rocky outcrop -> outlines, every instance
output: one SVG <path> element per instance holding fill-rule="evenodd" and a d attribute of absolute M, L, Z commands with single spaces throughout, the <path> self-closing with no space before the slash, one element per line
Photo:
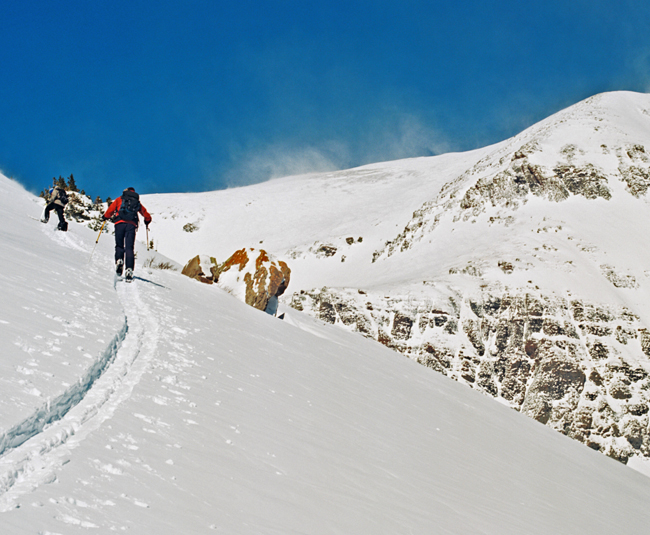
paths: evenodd
<path fill-rule="evenodd" d="M 629 192 L 634 196 L 638 198 L 646 194 L 650 184 L 650 159 L 647 154 L 643 145 L 637 144 L 621 148 L 617 150 L 617 155 L 619 162 L 618 170 Z"/>
<path fill-rule="evenodd" d="M 277 313 L 278 299 L 285 291 L 289 283 L 291 271 L 285 262 L 276 259 L 263 250 L 256 250 L 249 247 L 236 252 L 227 260 L 223 264 L 219 265 L 214 257 L 199 255 L 191 259 L 183 268 L 182 274 L 207 284 L 216 284 L 249 305 L 273 315 Z"/>
<path fill-rule="evenodd" d="M 473 298 L 453 296 L 436 303 L 429 298 L 420 301 L 410 296 L 374 296 L 359 290 L 323 289 L 293 294 L 290 304 L 295 308 L 373 339 L 441 373 L 496 398 L 536 420 L 623 462 L 633 455 L 650 456 L 650 436 L 648 417 L 650 402 L 650 335 L 636 316 L 626 309 L 602 305 L 575 298 L 532 292 L 485 291 Z"/>
<path fill-rule="evenodd" d="M 650 187 L 650 157 L 646 154 L 644 146 L 639 144 L 616 148 L 600 147 L 604 154 L 615 152 L 619 160 L 618 173 L 604 170 L 575 156 L 580 151 L 573 145 L 567 145 L 557 154 L 558 162 L 548 168 L 530 162 L 543 150 L 537 142 L 533 141 L 522 146 L 517 150 L 510 150 L 498 158 L 499 154 L 493 154 L 476 163 L 473 167 L 443 186 L 437 198 L 426 202 L 414 211 L 410 220 L 399 234 L 374 253 L 372 261 L 410 249 L 413 244 L 435 229 L 445 215 L 450 215 L 455 221 L 475 218 L 490 208 L 517 210 L 531 195 L 553 202 L 561 202 L 573 196 L 581 196 L 591 200 L 600 199 L 611 200 L 610 180 L 622 180 L 626 185 L 626 190 L 637 198 L 645 195 Z M 489 221 L 509 224 L 509 217 L 492 216 Z"/>
<path fill-rule="evenodd" d="M 200 281 L 207 284 L 213 284 L 217 277 L 217 262 L 215 258 L 204 255 L 198 255 L 192 259 L 182 268 L 182 274 Z"/>
<path fill-rule="evenodd" d="M 289 283 L 291 271 L 285 262 L 278 260 L 265 251 L 251 248 L 245 248 L 236 252 L 215 270 L 215 279 L 218 285 L 253 307 L 275 315 L 278 303 L 278 297 L 284 293 Z"/>
<path fill-rule="evenodd" d="M 558 165 L 550 172 L 536 165 L 531 164 L 525 154 L 518 152 L 513 157 L 511 164 L 503 171 L 494 175 L 479 179 L 473 186 L 468 189 L 460 202 L 460 208 L 476 214 L 480 212 L 484 204 L 488 203 L 495 206 L 515 207 L 530 194 L 552 201 L 562 201 L 573 195 L 580 195 L 590 199 L 602 198 L 611 199 L 611 193 L 607 185 L 607 179 L 602 172 L 589 163 L 581 167 L 565 164 Z"/>

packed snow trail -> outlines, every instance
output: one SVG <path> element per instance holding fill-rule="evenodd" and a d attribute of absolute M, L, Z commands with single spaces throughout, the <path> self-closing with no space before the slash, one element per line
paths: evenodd
<path fill-rule="evenodd" d="M 139 296 L 139 282 L 131 283 L 127 288 L 123 282 L 116 282 L 116 289 L 125 311 L 124 327 L 115 337 L 105 352 L 76 384 L 48 404 L 27 420 L 15 426 L 3 435 L 1 443 L 6 454 L 0 458 L 0 511 L 7 511 L 13 507 L 18 497 L 56 479 L 56 471 L 69 461 L 71 451 L 90 433 L 95 430 L 114 413 L 116 407 L 128 397 L 154 355 L 157 347 L 158 327 L 155 318 Z"/>
<path fill-rule="evenodd" d="M 30 416 L 0 435 L 0 458 L 11 450 L 20 446 L 25 442 L 42 431 L 53 423 L 63 418 L 76 405 L 83 399 L 95 382 L 104 372 L 114 359 L 120 346 L 126 335 L 127 325 L 126 320 L 122 329 L 114 338 L 104 352 L 79 380 L 62 394 L 52 400 L 48 400 L 45 404 Z"/>

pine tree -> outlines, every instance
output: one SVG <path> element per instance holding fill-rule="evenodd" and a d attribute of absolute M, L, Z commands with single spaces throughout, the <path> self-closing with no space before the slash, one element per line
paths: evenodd
<path fill-rule="evenodd" d="M 66 189 L 66 184 L 65 179 L 61 176 L 60 175 L 57 181 L 56 179 L 56 185 L 64 189 Z"/>
<path fill-rule="evenodd" d="M 71 173 L 68 179 L 67 187 L 68 191 L 79 192 L 79 190 L 77 186 L 72 173 Z"/>

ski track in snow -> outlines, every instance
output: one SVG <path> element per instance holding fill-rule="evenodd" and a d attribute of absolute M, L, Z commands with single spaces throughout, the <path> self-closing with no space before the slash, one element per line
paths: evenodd
<path fill-rule="evenodd" d="M 156 352 L 160 330 L 158 322 L 139 295 L 139 282 L 126 283 L 116 280 L 115 287 L 125 313 L 124 325 L 103 353 L 78 381 L 58 397 L 50 400 L 32 415 L 10 429 L 0 436 L 0 513 L 14 508 L 19 497 L 42 485 L 56 481 L 56 472 L 69 461 L 69 454 L 86 437 L 111 417 L 118 406 L 130 396 Z"/>

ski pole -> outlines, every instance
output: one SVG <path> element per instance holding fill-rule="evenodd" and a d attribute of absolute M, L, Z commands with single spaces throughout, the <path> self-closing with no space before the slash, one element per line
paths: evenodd
<path fill-rule="evenodd" d="M 147 224 L 146 226 L 146 234 L 147 248 L 147 252 L 150 249 L 149 244 L 149 229 Z"/>
<path fill-rule="evenodd" d="M 99 233 L 97 237 L 96 241 L 90 256 L 89 261 L 90 262 L 94 253 L 94 251 L 96 247 L 103 230 L 104 227 L 107 221 L 108 220 L 105 220 L 100 228 Z"/>

